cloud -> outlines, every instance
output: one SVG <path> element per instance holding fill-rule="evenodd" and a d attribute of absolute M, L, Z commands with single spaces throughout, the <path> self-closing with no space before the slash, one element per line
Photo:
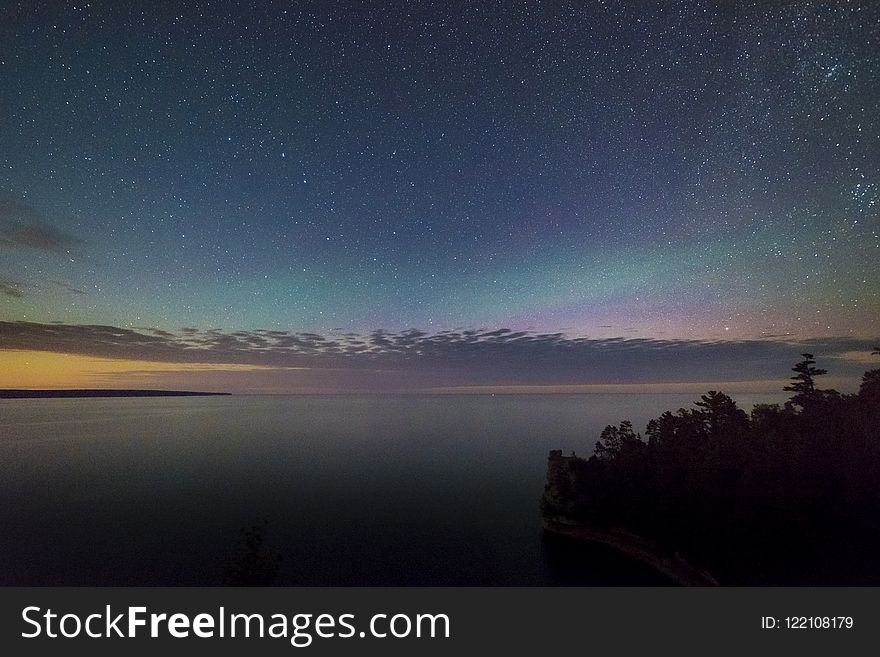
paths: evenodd
<path fill-rule="evenodd" d="M 56 287 L 61 289 L 72 294 L 79 295 L 88 295 L 88 293 L 69 284 L 63 281 L 49 279 L 48 283 L 50 283 Z"/>
<path fill-rule="evenodd" d="M 538 333 L 501 329 L 491 330 L 463 329 L 430 333 L 417 330 L 394 332 L 377 330 L 365 335 L 352 334 L 325 336 L 319 334 L 261 330 L 228 332 L 190 327 L 175 333 L 158 329 L 133 330 L 114 326 L 0 322 L 0 348 L 45 351 L 101 357 L 171 363 L 206 363 L 262 366 L 297 377 L 304 371 L 324 389 L 408 389 L 466 386 L 543 386 L 720 381 L 785 380 L 792 365 L 806 351 L 813 353 L 836 375 L 856 380 L 864 367 L 845 355 L 869 350 L 874 341 L 839 338 L 796 341 L 760 340 L 734 341 L 704 341 L 574 337 L 561 333 Z"/>
<path fill-rule="evenodd" d="M 16 298 L 21 298 L 23 294 L 20 289 L 19 284 L 13 281 L 4 281 L 0 280 L 0 295 Z"/>
<path fill-rule="evenodd" d="M 25 295 L 21 288 L 28 287 L 45 288 L 44 285 L 33 283 L 29 285 L 15 281 L 7 280 L 0 280 L 0 295 L 3 295 L 15 298 L 21 298 Z M 76 295 L 88 295 L 88 292 L 84 291 L 73 286 L 66 282 L 47 278 L 46 283 L 65 292 Z"/>
<path fill-rule="evenodd" d="M 44 215 L 25 203 L 0 195 L 0 249 L 9 249 L 28 248 L 61 255 L 81 243 L 80 239 L 51 225 Z"/>
<path fill-rule="evenodd" d="M 875 353 L 873 349 L 861 350 L 847 351 L 837 354 L 836 358 L 843 360 L 861 364 L 880 364 L 880 360 Z"/>

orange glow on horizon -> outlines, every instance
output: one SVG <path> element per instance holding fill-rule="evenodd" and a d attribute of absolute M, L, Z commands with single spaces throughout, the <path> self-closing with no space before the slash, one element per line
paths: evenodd
<path fill-rule="evenodd" d="M 191 363 L 159 362 L 108 358 L 30 350 L 0 350 L 0 389 L 155 389 L 224 392 L 251 394 L 406 394 L 616 394 L 649 393 L 701 394 L 713 389 L 730 394 L 781 393 L 787 379 L 734 381 L 613 383 L 543 384 L 490 383 L 479 385 L 431 385 L 428 380 L 390 381 L 387 372 L 335 368 L 279 367 L 245 364 Z M 858 379 L 828 376 L 823 380 L 824 384 L 844 392 L 855 392 L 858 388 Z"/>
<path fill-rule="evenodd" d="M 163 387 L 161 378 L 152 378 L 144 384 L 144 376 L 165 373 L 230 372 L 244 372 L 273 369 L 255 365 L 188 363 L 174 363 L 102 358 L 82 355 L 26 350 L 0 350 L 0 388 L 17 389 L 54 389 L 154 387 Z"/>

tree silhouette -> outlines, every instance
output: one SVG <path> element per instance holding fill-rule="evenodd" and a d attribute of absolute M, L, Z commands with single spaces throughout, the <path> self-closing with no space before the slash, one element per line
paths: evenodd
<path fill-rule="evenodd" d="M 804 406 L 817 398 L 820 392 L 816 387 L 815 382 L 815 377 L 826 374 L 827 370 L 814 367 L 816 363 L 813 354 L 807 353 L 802 354 L 804 359 L 796 364 L 792 369 L 796 374 L 790 378 L 793 383 L 787 386 L 784 386 L 783 390 L 796 393 L 792 396 L 791 403 Z"/>
<path fill-rule="evenodd" d="M 279 565 L 279 556 L 267 547 L 265 537 L 267 525 L 266 520 L 260 518 L 254 524 L 241 529 L 237 549 L 233 557 L 228 561 L 224 578 L 224 586 L 269 586 L 275 578 Z"/>
<path fill-rule="evenodd" d="M 867 399 L 872 399 L 875 403 L 880 401 L 880 369 L 874 369 L 865 372 L 862 378 L 859 393 L 859 395 Z M 880 355 L 880 347 L 874 347 L 871 355 Z"/>
<path fill-rule="evenodd" d="M 702 396 L 700 401 L 694 402 L 696 406 L 701 408 L 706 419 L 709 432 L 712 437 L 717 437 L 724 428 L 738 425 L 742 425 L 747 422 L 747 416 L 744 411 L 738 408 L 735 401 L 726 394 L 713 390 Z"/>
<path fill-rule="evenodd" d="M 865 372 L 862 378 L 860 386 L 859 395 L 867 399 L 872 399 L 876 402 L 880 402 L 880 369 L 875 369 Z"/>
<path fill-rule="evenodd" d="M 641 435 L 634 432 L 632 422 L 627 420 L 621 422 L 619 427 L 609 425 L 605 427 L 600 436 L 600 441 L 596 443 L 595 451 L 599 458 L 605 460 L 613 460 L 629 449 L 641 444 Z"/>
<path fill-rule="evenodd" d="M 826 371 L 816 367 L 812 354 L 803 354 L 786 389 L 796 394 L 784 409 L 775 404 L 758 404 L 747 416 L 728 395 L 712 390 L 695 402 L 696 408 L 665 412 L 648 423 L 644 442 L 629 421 L 604 428 L 594 455 L 588 459 L 556 456 L 557 485 L 547 488 L 557 494 L 545 497 L 543 509 L 546 517 L 561 518 L 600 531 L 621 529 L 654 542 L 660 549 L 677 553 L 729 584 L 866 585 L 880 583 L 880 443 L 876 438 L 880 420 L 880 368 L 865 372 L 858 395 L 818 389 L 815 380 Z"/>

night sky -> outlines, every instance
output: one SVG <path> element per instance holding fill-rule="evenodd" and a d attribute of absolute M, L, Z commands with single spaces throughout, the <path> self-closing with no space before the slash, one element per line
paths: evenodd
<path fill-rule="evenodd" d="M 295 390 L 291 370 L 409 368 L 405 385 L 486 385 L 758 379 L 785 373 L 804 343 L 854 369 L 880 332 L 880 3 L 866 2 L 607 2 L 340 3 L 326 2 L 5 2 L 0 40 L 0 341 L 16 375 L 0 383 L 30 385 L 24 355 L 39 349 L 61 357 L 107 357 L 167 363 L 229 364 L 215 388 Z M 664 373 L 647 364 L 669 349 L 676 353 Z M 249 367 L 286 368 L 255 382 Z M 346 387 L 323 372 L 321 390 Z M 606 362 L 595 354 L 642 354 Z M 152 370 L 152 384 L 172 381 Z"/>

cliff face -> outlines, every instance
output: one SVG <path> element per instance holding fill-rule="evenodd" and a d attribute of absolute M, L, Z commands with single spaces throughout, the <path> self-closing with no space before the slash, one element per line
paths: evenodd
<path fill-rule="evenodd" d="M 574 467 L 577 457 L 573 454 L 569 457 L 563 456 L 562 450 L 551 450 L 548 459 L 547 479 L 541 503 L 542 514 L 546 525 L 548 521 L 565 524 L 574 524 L 573 518 L 575 509 L 574 498 L 574 492 L 576 488 L 577 477 Z"/>

